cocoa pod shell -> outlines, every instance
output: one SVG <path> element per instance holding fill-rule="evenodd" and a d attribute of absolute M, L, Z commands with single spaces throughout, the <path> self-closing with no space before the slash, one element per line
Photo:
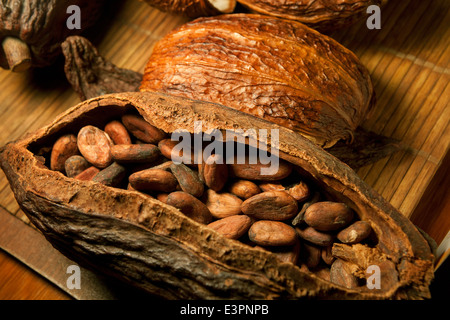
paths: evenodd
<path fill-rule="evenodd" d="M 429 285 L 433 277 L 433 256 L 427 242 L 415 226 L 365 183 L 347 166 L 305 138 L 287 129 L 224 106 L 149 92 L 114 94 L 91 99 L 74 106 L 58 117 L 48 125 L 0 148 L 0 163 L 21 208 L 33 223 L 59 251 L 83 265 L 167 299 L 298 299 L 302 298 L 351 299 L 421 299 L 430 297 Z M 35 156 L 42 148 L 50 146 L 65 132 L 75 132 L 87 124 L 103 127 L 107 121 L 134 110 L 168 134 L 180 128 L 194 132 L 194 121 L 202 120 L 204 131 L 216 128 L 223 130 L 262 128 L 279 129 L 280 142 L 280 157 L 296 166 L 300 166 L 319 187 L 337 200 L 345 203 L 356 212 L 361 220 L 369 221 L 378 240 L 373 249 L 361 244 L 333 246 L 333 253 L 353 266 L 354 270 L 365 270 L 367 266 L 389 260 L 396 268 L 399 277 L 380 290 L 369 290 L 348 289 L 320 278 L 294 265 L 280 262 L 275 255 L 227 238 L 208 227 L 192 220 L 173 207 L 135 191 L 112 188 L 95 182 L 72 179 L 42 166 Z"/>
<path fill-rule="evenodd" d="M 373 86 L 368 70 L 352 52 L 331 38 L 312 29 L 301 23 L 264 15 L 250 14 L 233 14 L 197 19 L 183 25 L 162 38 L 155 46 L 146 66 L 140 91 L 156 91 L 194 99 L 218 103 L 260 117 L 298 132 L 318 144 L 327 148 L 332 146 L 339 140 L 352 141 L 356 129 L 365 119 L 375 102 Z"/>

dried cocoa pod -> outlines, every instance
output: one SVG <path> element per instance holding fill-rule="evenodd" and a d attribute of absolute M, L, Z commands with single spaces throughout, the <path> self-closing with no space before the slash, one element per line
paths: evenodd
<path fill-rule="evenodd" d="M 241 206 L 243 201 L 236 196 L 230 193 L 226 193 L 222 192 L 218 193 L 211 189 L 208 189 L 206 192 L 205 203 L 212 215 L 216 218 L 221 219 L 230 216 L 241 214 Z"/>
<path fill-rule="evenodd" d="M 287 246 L 295 244 L 297 240 L 297 235 L 294 229 L 285 223 L 278 221 L 264 220 L 260 220 L 253 223 L 248 232 L 249 238 L 253 242 L 262 246 Z"/>
<path fill-rule="evenodd" d="M 286 220 L 291 218 L 296 215 L 298 208 L 297 201 L 284 191 L 267 191 L 258 194 L 246 200 L 242 204 L 241 209 L 243 213 L 257 219 L 274 220 Z"/>
<path fill-rule="evenodd" d="M 61 53 L 60 44 L 69 36 L 79 34 L 95 24 L 100 16 L 105 1 L 74 0 L 66 1 L 34 0 L 26 0 L 20 1 L 4 0 L 0 6 L 0 39 L 2 43 L 2 50 L 0 50 L 0 68 L 21 72 L 33 67 L 43 67 L 51 65 Z M 68 28 L 66 22 L 69 16 L 67 12 L 70 5 L 77 5 L 81 11 L 79 28 Z"/>
<path fill-rule="evenodd" d="M 70 157 L 65 161 L 65 172 L 67 176 L 71 178 L 74 177 L 91 166 L 86 160 L 85 158 L 79 155 L 75 155 Z"/>
<path fill-rule="evenodd" d="M 311 205 L 306 209 L 304 219 L 307 224 L 312 227 L 318 230 L 323 231 L 332 231 L 340 229 L 346 226 L 350 223 L 354 216 L 352 210 L 348 206 L 343 203 L 340 203 L 328 201 L 320 201 L 322 202 L 317 202 Z"/>
<path fill-rule="evenodd" d="M 210 16 L 233 12 L 236 5 L 236 0 L 143 0 L 151 6 L 157 8 L 162 11 L 167 12 L 184 15 L 190 18 L 195 18 L 205 16 Z"/>
<path fill-rule="evenodd" d="M 181 191 L 176 191 L 169 194 L 165 202 L 165 203 L 174 207 L 178 209 L 185 215 L 197 222 L 204 224 L 209 224 L 212 220 L 212 216 L 208 208 L 199 200 L 193 196 L 185 192 Z"/>
<path fill-rule="evenodd" d="M 79 132 L 77 138 L 77 145 L 80 152 L 86 160 L 95 166 L 99 168 L 104 168 L 110 165 L 113 161 L 111 153 L 111 148 L 113 143 L 107 134 L 103 131 L 91 125 L 89 125 L 82 128 Z"/>
<path fill-rule="evenodd" d="M 109 136 L 111 138 L 115 145 L 128 144 L 132 144 L 131 138 L 127 130 L 123 124 L 120 121 L 114 120 L 110 122 L 105 126 L 104 130 Z"/>
<path fill-rule="evenodd" d="M 52 170 L 61 171 L 65 171 L 65 163 L 68 158 L 79 153 L 77 143 L 77 137 L 72 134 L 64 135 L 57 140 L 53 146 L 51 154 L 50 163 L 50 167 Z"/>
<path fill-rule="evenodd" d="M 187 23 L 167 35 L 157 43 L 147 63 L 140 91 L 156 91 L 194 99 L 218 103 L 267 120 L 296 131 L 321 146 L 328 148 L 340 140 L 351 141 L 355 130 L 365 118 L 374 103 L 374 90 L 368 71 L 354 54 L 332 39 L 298 22 L 258 14 L 232 14 L 198 19 Z"/>
<path fill-rule="evenodd" d="M 114 94 L 85 101 L 70 109 L 49 125 L 14 142 L 0 148 L 0 164 L 21 207 L 33 223 L 57 249 L 75 261 L 89 261 L 89 268 L 118 278 L 164 298 L 198 299 L 229 298 L 232 291 L 234 299 L 296 299 L 300 298 L 333 299 L 417 299 L 430 297 L 429 285 L 433 276 L 433 256 L 427 242 L 413 224 L 368 186 L 348 167 L 305 138 L 284 128 L 219 105 L 148 92 Z M 379 290 L 348 289 L 315 276 L 302 267 L 280 262 L 274 254 L 253 248 L 243 243 L 226 238 L 205 225 L 197 223 L 173 207 L 137 192 L 113 188 L 100 184 L 69 178 L 42 166 L 35 156 L 44 148 L 49 148 L 63 133 L 84 126 L 87 118 L 108 122 L 115 116 L 129 112 L 133 108 L 166 134 L 181 129 L 193 132 L 195 121 L 203 121 L 204 128 L 217 128 L 221 130 L 248 129 L 278 129 L 280 138 L 280 157 L 303 170 L 316 189 L 320 189 L 336 201 L 347 204 L 361 220 L 370 222 L 377 241 L 371 246 L 362 243 L 351 245 L 333 243 L 333 255 L 348 262 L 362 277 L 367 267 L 385 261 L 390 261 L 394 267 L 386 272 L 396 272 L 395 277 Z"/>
<path fill-rule="evenodd" d="M 245 200 L 261 192 L 260 188 L 255 183 L 248 180 L 244 180 L 240 179 L 231 184 L 229 187 L 229 192 Z"/>
<path fill-rule="evenodd" d="M 249 229 L 253 222 L 251 218 L 245 215 L 231 215 L 233 216 L 228 216 L 210 223 L 208 226 L 209 227 L 225 236 L 226 238 L 233 239 L 238 239 L 244 235 Z"/>
<path fill-rule="evenodd" d="M 379 0 L 287 0 L 236 0 L 241 4 L 255 12 L 275 16 L 286 19 L 290 19 L 298 21 L 320 30 L 325 31 L 333 30 L 347 26 L 362 18 L 366 13 L 367 6 L 376 5 L 380 6 L 385 1 Z"/>

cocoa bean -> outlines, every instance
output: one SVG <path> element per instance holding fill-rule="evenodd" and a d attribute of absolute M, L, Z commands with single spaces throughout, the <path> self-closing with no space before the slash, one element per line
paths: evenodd
<path fill-rule="evenodd" d="M 185 192 L 181 191 L 176 191 L 169 194 L 166 200 L 166 204 L 170 205 L 178 209 L 185 215 L 197 222 L 204 224 L 209 224 L 213 218 L 208 208 L 199 200 L 193 196 Z"/>
<path fill-rule="evenodd" d="M 105 126 L 104 130 L 109 136 L 111 138 L 115 145 L 128 144 L 132 144 L 131 138 L 127 130 L 123 124 L 120 121 L 114 120 L 110 122 Z"/>
<path fill-rule="evenodd" d="M 99 168 L 105 168 L 111 164 L 113 160 L 111 154 L 111 147 L 113 143 L 107 134 L 103 131 L 93 126 L 89 125 L 80 129 L 78 134 L 77 141 L 78 148 L 80 152 L 87 161 L 93 165 Z"/>
<path fill-rule="evenodd" d="M 302 242 L 302 255 L 306 265 L 309 268 L 314 268 L 318 266 L 321 260 L 321 247 L 315 245 L 311 243 Z"/>
<path fill-rule="evenodd" d="M 231 239 L 238 239 L 244 235 L 249 229 L 253 222 L 251 218 L 245 215 L 232 215 L 234 216 L 229 216 L 215 221 L 207 225 L 211 228 L 222 234 L 224 236 Z"/>
<path fill-rule="evenodd" d="M 340 231 L 337 235 L 337 239 L 342 242 L 347 244 L 351 244 L 358 243 L 362 241 L 367 238 L 370 234 L 372 229 L 369 223 L 365 221 L 357 221 L 352 224 L 346 228 Z"/>
<path fill-rule="evenodd" d="M 206 192 L 205 203 L 211 213 L 214 217 L 219 219 L 234 215 L 237 215 L 241 213 L 241 206 L 243 201 L 236 196 L 230 193 L 218 193 L 211 189 L 208 189 Z"/>
<path fill-rule="evenodd" d="M 75 155 L 70 157 L 65 161 L 65 168 L 66 176 L 72 178 L 74 177 L 91 166 L 84 157 L 83 157 L 79 155 Z"/>
<path fill-rule="evenodd" d="M 334 262 L 335 258 L 336 257 L 332 256 L 332 245 L 325 247 L 322 248 L 321 253 L 322 260 L 328 265 L 330 265 Z"/>
<path fill-rule="evenodd" d="M 261 192 L 261 189 L 254 183 L 248 180 L 244 180 L 240 179 L 239 180 L 232 182 L 229 187 L 229 192 L 239 197 L 240 198 L 245 200 Z"/>
<path fill-rule="evenodd" d="M 195 154 L 190 148 L 188 153 L 184 154 L 185 149 L 181 149 L 177 152 L 173 150 L 180 142 L 169 139 L 164 139 L 158 142 L 158 147 L 160 150 L 162 155 L 168 159 L 172 160 L 173 162 L 186 164 L 187 165 L 193 165 L 196 163 L 195 158 Z"/>
<path fill-rule="evenodd" d="M 77 145 L 77 139 L 75 135 L 72 134 L 62 135 L 59 139 L 57 139 L 53 146 L 50 158 L 50 167 L 52 170 L 64 172 L 65 168 L 65 161 L 70 157 L 79 153 Z"/>
<path fill-rule="evenodd" d="M 92 178 L 100 172 L 100 169 L 97 168 L 93 166 L 91 166 L 74 177 L 74 179 L 86 181 L 92 180 Z"/>
<path fill-rule="evenodd" d="M 170 192 L 175 191 L 178 185 L 178 181 L 173 174 L 167 171 L 160 169 L 146 169 L 148 170 L 139 171 L 134 173 L 129 176 L 129 182 L 133 188 L 137 190 L 148 191 L 155 191 Z"/>
<path fill-rule="evenodd" d="M 182 190 L 196 197 L 201 197 L 204 192 L 204 186 L 201 180 L 199 179 L 198 174 L 184 164 L 178 164 L 172 163 L 170 166 L 170 170 L 177 180 Z"/>
<path fill-rule="evenodd" d="M 332 202 L 328 201 L 324 201 L 322 202 L 318 202 L 313 204 L 307 208 L 305 214 L 304 219 L 307 224 L 312 227 L 320 231 L 331 231 L 340 229 L 346 226 L 350 223 L 353 218 L 353 211 L 343 203 Z"/>
<path fill-rule="evenodd" d="M 128 114 L 127 115 L 123 115 L 121 119 L 123 124 L 132 135 L 141 140 L 147 143 L 153 144 L 157 144 L 158 142 L 166 137 L 166 134 L 162 131 L 154 126 L 150 124 L 141 117 L 136 115 Z"/>
<path fill-rule="evenodd" d="M 97 173 L 92 179 L 92 181 L 100 183 L 108 186 L 115 187 L 119 185 L 122 182 L 126 175 L 126 168 L 121 165 L 115 162 L 114 161 L 111 165 Z"/>
<path fill-rule="evenodd" d="M 259 220 L 252 224 L 248 232 L 249 239 L 253 242 L 259 245 L 264 246 L 286 246 L 295 244 L 297 239 L 297 235 L 294 229 L 288 225 L 282 222 L 278 221 L 263 220 Z"/>
<path fill-rule="evenodd" d="M 287 189 L 287 192 L 296 200 L 300 202 L 304 201 L 309 198 L 310 194 L 310 191 L 308 185 L 304 182 L 302 181 L 297 184 Z"/>
<path fill-rule="evenodd" d="M 348 288 L 352 289 L 358 287 L 358 278 L 351 273 L 348 269 L 345 262 L 341 259 L 336 259 L 331 266 L 330 271 L 330 281 L 338 285 Z"/>
<path fill-rule="evenodd" d="M 215 191 L 220 191 L 224 186 L 227 181 L 228 177 L 228 167 L 225 163 L 223 157 L 220 155 L 216 154 L 208 157 L 202 165 L 203 166 L 202 170 L 203 180 L 207 186 L 211 189 Z"/>
<path fill-rule="evenodd" d="M 156 161 L 160 155 L 160 152 L 157 146 L 150 144 L 122 144 L 118 145 L 113 145 L 111 148 L 111 154 L 114 161 L 121 163 L 150 163 Z"/>
<path fill-rule="evenodd" d="M 246 200 L 242 204 L 241 209 L 243 213 L 248 215 L 257 219 L 272 220 L 278 220 L 280 221 L 290 219 L 297 213 L 298 207 L 297 202 L 287 193 L 283 191 L 266 191 L 258 194 Z"/>
<path fill-rule="evenodd" d="M 303 239 L 319 246 L 328 246 L 332 244 L 335 238 L 335 235 L 329 233 L 321 232 L 311 227 L 302 228 L 296 227 L 295 229 L 300 237 Z"/>
<path fill-rule="evenodd" d="M 229 163 L 229 171 L 231 175 L 237 178 L 249 180 L 268 181 L 275 181 L 283 179 L 287 177 L 292 171 L 292 165 L 289 163 L 281 159 L 277 159 L 278 165 L 270 163 L 266 164 L 256 163 L 258 164 L 252 164 L 246 159 L 242 161 L 243 163 L 236 158 L 231 165 Z M 275 167 L 268 172 L 265 172 L 263 169 L 269 170 L 272 164 Z"/>

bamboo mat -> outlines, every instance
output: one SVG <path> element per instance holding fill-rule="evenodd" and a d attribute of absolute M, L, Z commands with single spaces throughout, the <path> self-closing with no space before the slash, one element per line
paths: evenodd
<path fill-rule="evenodd" d="M 411 216 L 440 166 L 448 151 L 450 138 L 449 123 L 450 30 L 450 0 L 425 1 L 419 0 L 404 1 L 391 1 L 381 10 L 382 20 L 381 30 L 368 30 L 364 21 L 347 29 L 334 32 L 332 36 L 354 52 L 368 68 L 373 80 L 378 99 L 378 103 L 371 117 L 363 124 L 364 128 L 402 141 L 407 149 L 358 170 L 360 176 L 407 217 Z M 63 71 L 63 58 L 53 66 L 20 74 L 0 70 L 0 145 L 18 138 L 26 132 L 35 130 L 47 124 L 57 115 L 80 101 L 66 80 Z M 185 18 L 160 12 L 137 0 L 111 1 L 99 26 L 86 35 L 97 47 L 104 57 L 120 67 L 142 72 L 155 42 L 171 30 L 187 21 Z M 0 206 L 27 223 L 27 218 L 17 205 L 4 174 L 0 171 Z M 443 226 L 447 234 L 449 221 L 448 216 Z"/>

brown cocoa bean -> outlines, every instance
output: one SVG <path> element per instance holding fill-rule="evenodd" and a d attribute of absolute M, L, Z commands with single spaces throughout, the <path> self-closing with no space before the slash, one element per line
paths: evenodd
<path fill-rule="evenodd" d="M 170 166 L 170 170 L 177 180 L 182 190 L 196 197 L 201 197 L 204 192 L 204 186 L 201 180 L 199 179 L 198 174 L 184 164 L 178 164 L 172 163 Z"/>
<path fill-rule="evenodd" d="M 346 228 L 340 231 L 337 235 L 337 239 L 343 243 L 349 244 L 353 244 L 358 243 L 362 241 L 367 238 L 370 234 L 372 229 L 369 223 L 365 221 L 357 221 Z"/>
<path fill-rule="evenodd" d="M 65 168 L 66 176 L 72 178 L 74 177 L 91 166 L 84 157 L 83 157 L 79 155 L 75 155 L 70 157 L 65 161 Z"/>
<path fill-rule="evenodd" d="M 148 169 L 140 171 L 134 173 L 129 176 L 129 182 L 133 188 L 137 190 L 148 191 L 155 191 L 170 192 L 175 191 L 178 185 L 178 181 L 173 174 L 167 171 L 160 169 Z"/>
<path fill-rule="evenodd" d="M 302 181 L 297 184 L 289 188 L 287 188 L 287 192 L 296 200 L 300 202 L 304 201 L 309 198 L 310 194 L 310 191 L 308 185 L 304 182 Z"/>
<path fill-rule="evenodd" d="M 50 158 L 50 167 L 52 170 L 64 172 L 65 168 L 65 161 L 70 157 L 79 153 L 78 151 L 77 140 L 76 136 L 72 134 L 62 135 L 59 139 L 57 139 L 53 146 Z"/>
<path fill-rule="evenodd" d="M 85 181 L 92 180 L 92 178 L 100 172 L 100 169 L 97 168 L 93 166 L 91 166 L 74 177 L 74 179 L 81 180 Z"/>
<path fill-rule="evenodd" d="M 157 144 L 158 142 L 166 137 L 166 134 L 162 131 L 149 123 L 140 116 L 129 114 L 123 115 L 121 119 L 123 124 L 132 135 L 144 142 L 152 144 Z"/>
<path fill-rule="evenodd" d="M 232 239 L 238 239 L 244 235 L 249 229 L 253 222 L 251 218 L 245 215 L 235 215 L 229 216 L 215 221 L 207 225 L 213 229 L 220 233 L 227 238 Z"/>
<path fill-rule="evenodd" d="M 283 191 L 266 191 L 258 194 L 246 200 L 242 204 L 241 209 L 243 213 L 248 215 L 257 219 L 272 220 L 278 220 L 280 221 L 290 219 L 296 215 L 298 208 L 297 202 L 287 193 Z"/>
<path fill-rule="evenodd" d="M 201 171 L 203 176 L 203 180 L 207 186 L 211 189 L 215 191 L 219 191 L 223 188 L 227 181 L 228 177 L 228 167 L 221 155 L 216 154 L 208 157 L 202 165 L 203 167 Z"/>
<path fill-rule="evenodd" d="M 302 255 L 306 265 L 309 268 L 314 268 L 318 266 L 321 260 L 321 247 L 315 245 L 311 243 L 302 242 Z"/>
<path fill-rule="evenodd" d="M 169 194 L 167 193 L 159 193 L 156 195 L 156 199 L 157 199 L 162 202 L 165 203 L 167 202 L 167 199 Z"/>
<path fill-rule="evenodd" d="M 332 202 L 328 201 L 324 201 L 322 202 L 318 202 L 313 204 L 307 208 L 305 214 L 304 219 L 307 224 L 317 230 L 322 231 L 331 231 L 340 229 L 346 226 L 350 223 L 353 218 L 353 211 L 347 206 L 343 203 Z"/>
<path fill-rule="evenodd" d="M 335 258 L 332 254 L 332 245 L 325 247 L 322 248 L 321 253 L 322 260 L 328 265 L 330 265 L 334 262 Z"/>
<path fill-rule="evenodd" d="M 244 180 L 240 179 L 239 180 L 232 182 L 229 187 L 229 192 L 239 197 L 240 198 L 245 200 L 261 192 L 261 189 L 254 183 L 248 180 Z"/>
<path fill-rule="evenodd" d="M 332 234 L 319 231 L 311 227 L 302 228 L 296 227 L 295 229 L 300 237 L 303 239 L 319 246 L 328 246 L 332 244 L 336 236 Z"/>
<path fill-rule="evenodd" d="M 111 138 L 115 145 L 128 144 L 132 144 L 131 138 L 127 130 L 123 124 L 120 121 L 114 120 L 110 122 L 105 126 L 104 130 L 109 136 Z"/>
<path fill-rule="evenodd" d="M 100 183 L 108 186 L 115 187 L 119 185 L 122 182 L 126 175 L 126 168 L 121 165 L 115 162 L 114 161 L 111 165 L 97 173 L 92 179 L 92 181 Z"/>
<path fill-rule="evenodd" d="M 231 175 L 237 178 L 249 180 L 268 181 L 275 181 L 283 179 L 287 177 L 292 171 L 292 165 L 289 163 L 281 159 L 277 159 L 278 164 L 274 163 L 264 164 L 259 163 L 253 164 L 249 163 L 248 159 L 243 159 L 235 158 L 232 164 L 229 164 L 229 171 Z"/>
<path fill-rule="evenodd" d="M 349 269 L 345 262 L 341 259 L 336 259 L 331 266 L 330 271 L 330 281 L 336 284 L 350 289 L 358 287 L 358 278 L 351 273 L 348 269 Z"/>
<path fill-rule="evenodd" d="M 259 188 L 264 192 L 269 191 L 284 191 L 286 190 L 284 186 L 280 183 L 279 183 L 264 182 L 259 184 Z"/>
<path fill-rule="evenodd" d="M 237 215 L 241 213 L 241 206 L 243 201 L 236 196 L 230 193 L 218 193 L 211 189 L 208 189 L 205 194 L 205 203 L 211 213 L 214 217 L 219 219 L 234 215 Z"/>
<path fill-rule="evenodd" d="M 281 247 L 270 247 L 270 251 L 274 254 L 275 254 L 278 259 L 279 260 L 283 262 L 289 262 L 287 263 L 297 264 L 299 258 L 301 245 L 299 240 L 297 239 L 294 245 L 293 246 Z"/>
<path fill-rule="evenodd" d="M 99 168 L 105 168 L 111 164 L 113 160 L 111 154 L 111 147 L 113 143 L 107 134 L 103 131 L 93 126 L 89 125 L 80 129 L 78 134 L 77 141 L 78 148 L 80 152 L 87 161 L 93 165 Z"/>
<path fill-rule="evenodd" d="M 193 165 L 196 163 L 195 159 L 195 155 L 192 149 L 187 150 L 181 149 L 177 152 L 174 148 L 181 142 L 168 139 L 164 139 L 158 142 L 158 147 L 160 150 L 162 155 L 168 159 L 176 163 L 182 163 L 188 165 Z M 184 151 L 188 151 L 185 155 Z"/>
<path fill-rule="evenodd" d="M 157 146 L 150 144 L 122 144 L 118 145 L 113 145 L 111 148 L 111 154 L 114 161 L 121 163 L 149 163 L 153 162 L 158 159 L 161 154 Z"/>
<path fill-rule="evenodd" d="M 253 242 L 259 245 L 264 246 L 284 246 L 293 245 L 297 239 L 297 235 L 294 229 L 288 225 L 282 222 L 278 221 L 260 220 L 253 223 L 248 232 L 249 239 Z"/>
<path fill-rule="evenodd" d="M 209 224 L 213 218 L 209 210 L 204 203 L 199 200 L 193 196 L 185 192 L 181 191 L 176 191 L 169 194 L 166 200 L 166 204 L 170 205 L 180 210 L 183 214 L 196 221 L 202 224 Z"/>

